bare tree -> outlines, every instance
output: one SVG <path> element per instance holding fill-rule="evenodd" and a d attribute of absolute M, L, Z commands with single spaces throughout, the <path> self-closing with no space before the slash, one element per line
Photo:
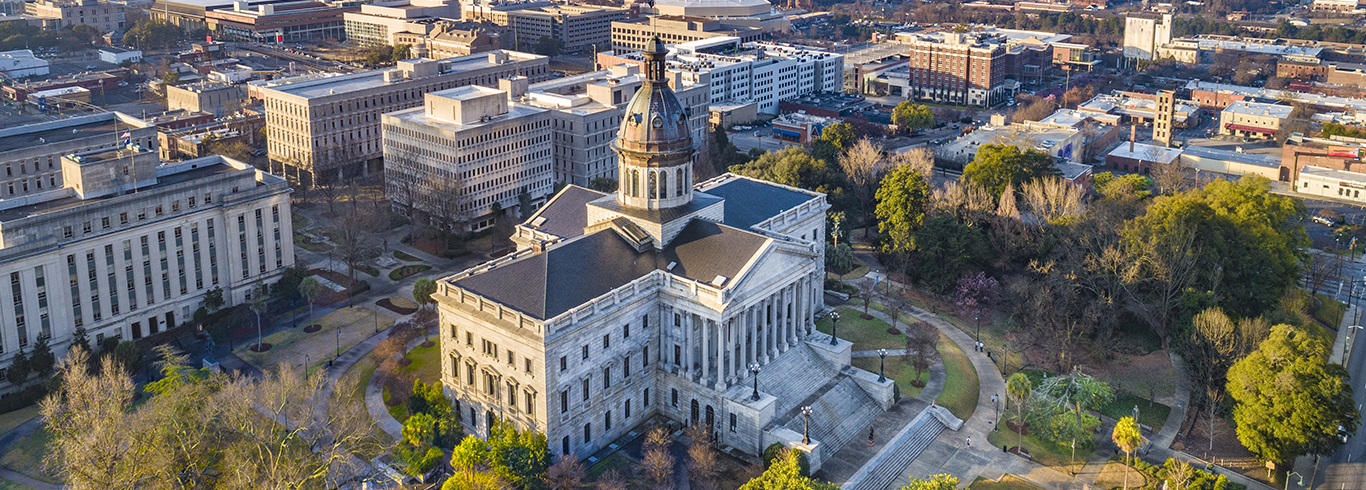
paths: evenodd
<path fill-rule="evenodd" d="M 1209 308 L 1196 315 L 1192 320 L 1192 326 L 1185 341 L 1181 343 L 1181 353 L 1189 371 L 1189 378 L 1200 386 L 1204 395 L 1203 406 L 1209 425 L 1209 445 L 1212 452 L 1216 412 L 1224 394 L 1225 379 L 1229 368 L 1237 357 L 1240 342 L 1237 324 L 1217 308 Z"/>
<path fill-rule="evenodd" d="M 981 187 L 969 184 L 950 183 L 942 189 L 936 190 L 931 201 L 931 207 L 935 213 L 948 214 L 962 221 L 980 222 L 988 216 L 993 215 L 998 207 L 997 199 Z"/>
<path fill-rule="evenodd" d="M 882 148 L 864 137 L 847 149 L 839 158 L 839 164 L 851 183 L 854 192 L 859 201 L 864 219 L 865 231 L 865 237 L 868 237 L 868 228 L 871 223 L 869 209 L 873 195 L 882 156 Z"/>
<path fill-rule="evenodd" d="M 1144 150 L 1141 159 L 1150 162 L 1150 176 L 1153 180 L 1153 187 L 1159 194 L 1169 194 L 1182 192 L 1191 188 L 1188 177 L 1191 172 L 1189 166 L 1179 156 L 1166 163 L 1160 161 L 1164 150 L 1160 147 L 1153 146 Z"/>
<path fill-rule="evenodd" d="M 1319 251 L 1310 253 L 1305 272 L 1305 285 L 1310 291 L 1311 296 L 1317 295 L 1320 289 L 1330 280 L 1340 278 L 1343 268 L 1343 257 L 1335 253 Z"/>
<path fill-rule="evenodd" d="M 647 434 L 644 446 L 644 452 L 640 467 L 646 478 L 656 490 L 668 490 L 673 488 L 673 471 L 675 462 L 674 457 L 668 452 L 667 445 L 672 442 L 666 430 L 661 427 L 656 427 Z"/>
<path fill-rule="evenodd" d="M 1025 183 L 1022 187 L 1021 193 L 1024 198 L 1027 208 L 1036 226 L 1055 222 L 1061 218 L 1081 215 L 1084 211 L 1081 191 L 1076 187 L 1057 177 L 1045 177 Z"/>
<path fill-rule="evenodd" d="M 381 218 L 374 213 L 372 208 L 352 205 L 344 216 L 339 216 L 335 222 L 337 231 L 336 249 L 341 260 L 347 265 L 351 279 L 355 280 L 355 268 L 362 262 L 372 257 L 375 231 Z"/>
<path fill-rule="evenodd" d="M 1126 275 L 1122 283 L 1129 299 L 1130 310 L 1150 324 L 1163 339 L 1163 345 L 1167 345 L 1169 328 L 1179 302 L 1188 288 L 1194 285 L 1200 270 L 1200 259 L 1195 249 L 1195 232 L 1186 226 L 1170 230 L 1168 237 L 1147 236 L 1133 244 L 1127 253 L 1129 258 L 1137 267 L 1125 268 Z"/>
<path fill-rule="evenodd" d="M 317 185 L 315 187 L 318 193 L 327 204 L 329 214 L 336 215 L 335 205 L 340 195 L 339 189 L 333 185 Z"/>
<path fill-rule="evenodd" d="M 933 152 L 927 147 L 923 146 L 902 152 L 896 154 L 892 161 L 893 166 L 908 165 L 915 169 L 924 177 L 927 182 L 930 182 L 933 176 L 934 168 L 934 159 Z"/>
<path fill-rule="evenodd" d="M 132 379 L 112 357 L 106 356 L 101 363 L 98 375 L 86 372 L 90 354 L 77 347 L 62 361 L 58 370 L 62 376 L 60 388 L 41 403 L 40 409 L 53 440 L 46 464 L 55 470 L 72 488 L 95 489 L 132 489 L 149 482 L 154 473 L 149 455 L 154 454 L 153 433 L 135 429 L 143 427 L 142 418 L 131 410 L 133 387 Z"/>
<path fill-rule="evenodd" d="M 544 478 L 546 486 L 551 490 L 575 490 L 583 486 L 586 477 L 583 465 L 575 454 L 570 453 L 563 456 L 548 469 Z"/>
<path fill-rule="evenodd" d="M 690 442 L 687 452 L 689 460 L 689 473 L 692 485 L 701 490 L 714 490 L 716 486 L 716 477 L 720 469 L 720 462 L 715 452 L 709 443 L 710 436 L 709 431 L 711 427 L 698 424 L 689 427 L 687 431 Z"/>
<path fill-rule="evenodd" d="M 441 240 L 440 246 L 444 248 L 451 237 L 462 236 L 466 229 L 471 213 L 471 200 L 467 191 L 464 186 L 464 182 L 458 179 L 442 179 L 431 183 L 430 190 L 425 198 L 429 223 L 436 229 Z"/>
<path fill-rule="evenodd" d="M 927 322 L 919 321 L 912 323 L 908 323 L 906 334 L 905 347 L 913 365 L 916 371 L 916 377 L 914 383 L 920 383 L 919 387 L 923 387 L 924 383 L 919 381 L 922 374 L 939 355 L 936 346 L 940 332 Z"/>

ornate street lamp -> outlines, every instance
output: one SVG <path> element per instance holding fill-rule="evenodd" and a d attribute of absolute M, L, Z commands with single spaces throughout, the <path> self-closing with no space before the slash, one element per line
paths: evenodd
<path fill-rule="evenodd" d="M 750 398 L 753 401 L 760 401 L 760 396 L 757 389 L 758 381 L 757 376 L 761 370 L 760 364 L 756 363 L 750 363 L 748 366 L 749 371 L 753 374 L 754 380 L 754 389 L 752 394 Z"/>
<path fill-rule="evenodd" d="M 804 427 L 803 444 L 810 444 L 809 429 L 810 417 L 812 413 L 812 408 L 809 406 L 805 406 L 801 408 L 801 413 L 805 416 Z"/>
<path fill-rule="evenodd" d="M 887 355 L 887 349 L 879 349 L 878 354 L 880 358 L 880 365 L 879 378 L 878 382 L 881 383 L 886 381 L 885 374 L 885 358 Z"/>
<path fill-rule="evenodd" d="M 839 313 L 832 311 L 830 315 L 832 320 L 831 346 L 838 346 L 838 340 L 836 334 L 837 323 L 839 319 Z"/>

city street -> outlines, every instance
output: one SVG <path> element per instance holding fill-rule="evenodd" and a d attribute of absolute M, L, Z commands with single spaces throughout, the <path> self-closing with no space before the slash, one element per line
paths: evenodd
<path fill-rule="evenodd" d="M 1354 436 L 1350 438 L 1333 454 L 1322 461 L 1316 488 L 1337 490 L 1366 488 L 1366 433 L 1359 428 Z M 1366 384 L 1361 384 L 1366 378 L 1363 372 L 1366 367 L 1366 342 L 1354 342 L 1349 340 L 1347 344 L 1350 348 L 1347 367 L 1354 390 L 1353 398 L 1359 410 L 1366 402 Z M 1355 337 L 1358 331 L 1347 333 Z"/>

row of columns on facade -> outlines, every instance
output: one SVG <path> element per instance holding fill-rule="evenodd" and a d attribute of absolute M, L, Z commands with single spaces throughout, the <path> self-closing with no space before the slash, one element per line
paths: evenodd
<path fill-rule="evenodd" d="M 663 321 L 671 322 L 675 313 L 681 315 L 682 349 L 681 358 L 674 361 L 681 366 L 679 374 L 693 381 L 711 385 L 720 391 L 748 377 L 748 364 L 766 365 L 810 335 L 814 329 L 814 308 L 823 283 L 814 275 L 808 275 L 790 284 L 718 321 L 682 308 L 661 306 L 660 316 Z M 660 328 L 662 345 L 666 356 L 671 351 L 669 337 L 666 333 L 672 331 L 672 327 Z"/>

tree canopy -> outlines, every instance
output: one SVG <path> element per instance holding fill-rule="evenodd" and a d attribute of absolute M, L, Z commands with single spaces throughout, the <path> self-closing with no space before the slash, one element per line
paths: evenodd
<path fill-rule="evenodd" d="M 830 162 L 813 158 L 800 147 L 792 146 L 777 152 L 766 153 L 755 160 L 744 164 L 731 167 L 729 171 L 737 174 L 819 192 L 832 193 L 840 192 L 845 183 L 844 175 Z"/>
<path fill-rule="evenodd" d="M 909 101 L 902 101 L 893 109 L 892 120 L 900 127 L 906 129 L 921 129 L 933 127 L 935 122 L 933 111 L 925 105 L 921 104 L 913 104 Z"/>
<path fill-rule="evenodd" d="M 857 139 L 857 137 L 851 125 L 847 123 L 838 123 L 827 127 L 822 130 L 820 135 L 820 139 L 831 143 L 837 148 L 842 151 L 853 145 Z"/>
<path fill-rule="evenodd" d="M 785 449 L 781 451 L 764 472 L 760 476 L 753 479 L 740 486 L 738 490 L 835 490 L 839 488 L 829 483 L 808 477 L 802 475 L 799 452 L 794 450 Z"/>
<path fill-rule="evenodd" d="M 987 190 L 994 196 L 999 198 L 1008 185 L 1013 185 L 1018 188 L 1022 184 L 1044 176 L 1054 175 L 1058 173 L 1050 156 L 1046 153 L 1031 148 L 1024 151 L 1013 145 L 998 145 L 992 144 L 979 147 L 975 159 L 964 168 L 963 179 Z"/>
<path fill-rule="evenodd" d="M 888 237 L 884 247 L 886 251 L 908 252 L 914 247 L 913 234 L 924 223 L 926 211 L 931 197 L 931 187 L 921 172 L 909 165 L 899 165 L 884 177 L 875 194 L 877 204 L 875 209 L 878 220 L 878 231 Z"/>
<path fill-rule="evenodd" d="M 1232 366 L 1228 372 L 1228 392 L 1237 403 L 1233 413 L 1238 438 L 1251 452 L 1270 462 L 1289 463 L 1299 456 L 1311 454 L 1322 455 L 1329 454 L 1357 429 L 1360 419 L 1352 398 L 1353 389 L 1347 381 L 1347 373 L 1343 365 L 1326 362 L 1328 347 L 1320 339 L 1304 330 L 1287 325 L 1272 326 L 1271 335 L 1253 352 Z"/>

